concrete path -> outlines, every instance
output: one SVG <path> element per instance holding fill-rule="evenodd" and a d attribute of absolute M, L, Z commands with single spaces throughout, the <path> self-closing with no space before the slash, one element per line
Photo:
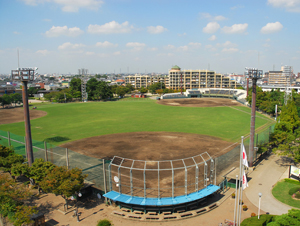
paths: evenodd
<path fill-rule="evenodd" d="M 281 179 L 288 177 L 288 167 L 290 163 L 288 159 L 284 157 L 272 154 L 267 157 L 260 163 L 258 165 L 254 171 L 249 175 L 248 183 L 249 187 L 243 191 L 249 199 L 257 208 L 259 204 L 259 200 L 258 193 L 262 193 L 261 202 L 261 210 L 268 212 L 271 214 L 280 215 L 288 212 L 289 209 L 293 208 L 279 201 L 273 197 L 272 193 L 272 189 L 275 184 Z"/>

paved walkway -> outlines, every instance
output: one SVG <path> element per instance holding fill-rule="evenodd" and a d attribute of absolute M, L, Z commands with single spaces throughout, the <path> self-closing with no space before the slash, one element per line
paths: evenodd
<path fill-rule="evenodd" d="M 250 200 L 257 208 L 259 204 L 259 200 L 258 193 L 262 193 L 261 202 L 261 210 L 268 212 L 271 214 L 280 215 L 288 212 L 289 209 L 292 209 L 292 207 L 282 203 L 273 197 L 272 192 L 272 188 L 279 180 L 284 178 L 288 178 L 288 167 L 290 163 L 288 159 L 284 157 L 272 154 L 267 157 L 261 162 L 260 162 L 256 168 L 249 176 L 248 182 L 249 186 L 244 192 L 249 200 Z"/>

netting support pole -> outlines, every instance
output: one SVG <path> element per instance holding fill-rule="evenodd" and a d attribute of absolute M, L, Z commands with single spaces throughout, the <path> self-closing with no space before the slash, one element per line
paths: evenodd
<path fill-rule="evenodd" d="M 118 172 L 119 184 L 119 193 L 121 194 L 122 193 L 121 186 L 121 175 L 120 171 L 122 163 L 123 163 L 124 159 L 123 158 L 118 168 Z"/>
<path fill-rule="evenodd" d="M 214 173 L 215 171 L 214 176 L 214 185 L 216 185 L 216 173 L 217 165 L 216 158 L 214 162 L 215 162 L 214 169 Z"/>
<path fill-rule="evenodd" d="M 200 155 L 204 162 L 204 186 L 206 189 L 207 185 L 207 164 L 205 160 L 202 156 L 202 154 Z"/>
<path fill-rule="evenodd" d="M 7 134 L 8 138 L 8 145 L 10 148 L 11 145 L 10 132 L 8 130 Z"/>
<path fill-rule="evenodd" d="M 146 168 L 146 160 L 145 162 L 143 174 L 144 186 L 144 197 L 146 200 L 147 195 L 146 197 L 146 176 L 145 172 Z"/>
<path fill-rule="evenodd" d="M 132 168 L 134 164 L 134 160 L 133 160 L 130 171 L 130 182 L 131 196 L 133 196 L 133 186 L 132 173 Z"/>
<path fill-rule="evenodd" d="M 159 167 L 159 161 L 158 163 L 158 199 L 160 199 L 160 180 Z"/>
<path fill-rule="evenodd" d="M 213 184 L 214 174 L 214 163 L 213 159 L 211 159 L 210 172 L 210 184 Z"/>
<path fill-rule="evenodd" d="M 185 195 L 187 195 L 187 168 L 183 159 L 182 160 L 183 164 L 185 168 Z"/>
<path fill-rule="evenodd" d="M 113 161 L 114 160 L 112 160 L 109 165 L 108 170 L 109 168 L 109 175 L 110 187 L 110 191 L 112 191 L 112 180 L 111 169 L 111 165 Z"/>
<path fill-rule="evenodd" d="M 194 158 L 192 157 L 193 160 L 195 164 L 195 171 L 196 169 L 195 176 L 195 190 L 197 193 L 198 189 L 198 175 L 199 169 L 197 164 Z"/>
<path fill-rule="evenodd" d="M 66 148 L 66 164 L 68 171 L 69 169 L 69 163 L 68 152 L 68 148 Z"/>
<path fill-rule="evenodd" d="M 105 163 L 105 159 L 102 159 L 103 173 L 104 188 L 104 193 L 106 194 L 107 193 L 107 189 L 106 176 Z M 105 196 L 105 204 L 107 202 L 107 198 Z"/>
<path fill-rule="evenodd" d="M 207 185 L 207 164 L 205 161 L 204 168 L 204 186 L 206 189 Z"/>
<path fill-rule="evenodd" d="M 47 144 L 45 140 L 44 144 L 45 154 L 45 161 L 48 161 L 48 157 L 47 148 Z"/>
<path fill-rule="evenodd" d="M 172 169 L 172 200 L 174 197 L 174 171 L 172 161 L 170 161 Z"/>

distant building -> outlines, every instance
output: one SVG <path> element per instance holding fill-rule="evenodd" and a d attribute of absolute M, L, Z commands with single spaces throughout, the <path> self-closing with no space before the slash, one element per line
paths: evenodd
<path fill-rule="evenodd" d="M 271 85 L 279 85 L 290 86 L 292 81 L 293 73 L 292 67 L 290 66 L 282 66 L 280 71 L 269 71 L 268 74 L 268 84 Z"/>
<path fill-rule="evenodd" d="M 130 84 L 136 89 L 140 89 L 138 88 L 144 87 L 146 88 L 155 83 L 164 83 L 167 88 L 168 86 L 168 81 L 169 83 L 168 77 L 162 76 L 158 76 L 140 75 L 131 75 L 125 77 L 125 82 L 126 84 Z"/>
<path fill-rule="evenodd" d="M 180 89 L 182 85 L 183 90 L 184 89 L 188 89 L 211 88 L 231 88 L 235 89 L 241 86 L 241 85 L 234 80 L 221 74 L 217 74 L 216 72 L 207 70 L 181 70 L 181 68 L 176 65 L 169 70 L 169 88 L 172 89 Z"/>

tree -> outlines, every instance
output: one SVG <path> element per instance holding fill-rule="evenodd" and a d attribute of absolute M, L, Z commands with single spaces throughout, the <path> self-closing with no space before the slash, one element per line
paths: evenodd
<path fill-rule="evenodd" d="M 44 98 L 45 96 L 45 99 L 50 101 L 51 103 L 52 99 L 54 99 L 56 95 L 56 92 L 51 92 L 47 94 L 45 94 Z"/>
<path fill-rule="evenodd" d="M 0 174 L 0 220 L 3 225 L 3 218 L 10 216 L 10 220 L 16 225 L 20 226 L 26 223 L 31 223 L 30 219 L 31 215 L 37 212 L 35 207 L 31 207 L 24 205 L 24 201 L 30 197 L 31 195 L 30 191 L 22 184 L 18 184 L 8 177 L 8 175 Z"/>
<path fill-rule="evenodd" d="M 19 163 L 23 163 L 24 161 L 24 159 L 22 155 L 15 154 L 14 150 L 12 148 L 8 147 L 7 147 L 0 145 L 0 169 L 6 172 L 11 172 L 11 169 L 12 165 Z"/>
<path fill-rule="evenodd" d="M 89 80 L 88 81 L 86 85 L 86 90 L 88 94 L 88 99 L 91 100 L 98 100 L 100 96 L 100 90 L 98 86 L 98 82 L 96 78 L 93 78 Z"/>
<path fill-rule="evenodd" d="M 48 161 L 45 162 L 42 158 L 38 159 L 34 159 L 36 160 L 32 163 L 32 165 L 29 169 L 29 175 L 31 179 L 33 179 L 35 184 L 38 185 L 38 191 L 40 191 L 40 182 L 44 180 L 49 173 L 50 172 L 56 167 L 54 164 Z"/>
<path fill-rule="evenodd" d="M 77 91 L 81 92 L 81 79 L 79 78 L 73 78 L 70 82 L 70 87 L 72 91 L 72 92 L 76 92 Z"/>
<path fill-rule="evenodd" d="M 152 94 L 157 92 L 156 91 L 156 90 L 163 89 L 165 89 L 166 88 L 164 83 L 156 82 L 158 83 L 155 83 L 149 86 L 148 88 L 149 92 L 150 90 Z"/>
<path fill-rule="evenodd" d="M 12 103 L 11 96 L 7 94 L 5 94 L 0 98 L 0 102 L 4 109 L 5 104 L 6 105 L 10 105 Z"/>
<path fill-rule="evenodd" d="M 296 226 L 300 225 L 300 210 L 296 209 L 290 209 L 287 214 L 283 214 L 278 216 L 275 216 L 273 221 L 267 224 L 267 226 Z"/>
<path fill-rule="evenodd" d="M 133 85 L 129 83 L 127 83 L 126 86 L 127 89 L 127 93 L 131 93 L 131 91 L 133 91 L 135 89 Z"/>
<path fill-rule="evenodd" d="M 124 97 L 127 91 L 127 88 L 123 86 L 118 86 L 116 90 L 116 94 L 120 96 L 120 97 Z"/>
<path fill-rule="evenodd" d="M 105 99 L 112 98 L 113 96 L 113 94 L 111 88 L 108 84 L 107 82 L 101 81 L 98 84 L 98 88 L 101 99 Z"/>
<path fill-rule="evenodd" d="M 148 91 L 148 89 L 142 86 L 139 90 L 141 93 L 147 93 Z"/>
<path fill-rule="evenodd" d="M 13 93 L 15 94 L 11 94 L 12 102 L 13 104 L 14 102 L 16 107 L 16 104 L 19 104 L 23 102 L 22 97 L 22 95 L 18 93 Z"/>
<path fill-rule="evenodd" d="M 78 168 L 73 168 L 72 170 L 68 170 L 64 167 L 55 167 L 55 168 L 51 170 L 45 178 L 45 179 L 40 182 L 40 187 L 41 187 L 43 191 L 53 193 L 56 195 L 61 195 L 64 199 L 66 203 L 65 206 L 68 207 L 68 197 L 69 197 L 79 192 L 84 185 L 84 179 L 88 176 L 82 174 L 82 170 Z"/>
<path fill-rule="evenodd" d="M 38 89 L 34 87 L 30 87 L 28 90 L 28 96 L 33 96 L 33 94 L 37 94 L 38 90 Z"/>

